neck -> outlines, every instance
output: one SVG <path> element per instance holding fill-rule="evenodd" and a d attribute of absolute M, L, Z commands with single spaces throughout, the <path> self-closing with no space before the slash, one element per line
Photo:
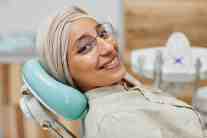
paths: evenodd
<path fill-rule="evenodd" d="M 100 86 L 91 86 L 87 85 L 83 86 L 84 85 L 80 86 L 82 85 L 77 86 L 78 89 L 84 92 L 86 91 L 90 91 L 89 90 L 97 88 L 106 86 L 110 86 L 117 85 L 118 84 L 123 85 L 124 81 L 123 83 L 123 80 L 121 80 L 119 81 L 108 85 Z"/>

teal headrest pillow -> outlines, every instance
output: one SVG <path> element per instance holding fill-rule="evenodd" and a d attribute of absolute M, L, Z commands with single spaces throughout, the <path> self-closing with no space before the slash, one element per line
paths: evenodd
<path fill-rule="evenodd" d="M 71 87 L 60 82 L 59 82 L 50 76 L 43 68 L 40 63 L 38 59 L 33 59 L 26 62 L 23 66 L 23 80 L 26 86 L 37 99 L 47 108 L 52 112 L 58 115 L 61 115 L 64 119 L 69 120 L 75 120 L 83 118 L 87 113 L 88 109 L 88 102 L 86 96 L 83 94 L 78 90 Z"/>

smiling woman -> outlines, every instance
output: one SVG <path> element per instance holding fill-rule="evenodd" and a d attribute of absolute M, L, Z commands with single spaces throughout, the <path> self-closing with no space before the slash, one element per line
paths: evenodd
<path fill-rule="evenodd" d="M 110 85 L 114 83 L 120 82 L 125 74 L 125 69 L 122 63 L 118 54 L 118 45 L 114 36 L 113 35 L 113 26 L 109 23 L 105 23 L 101 24 L 96 21 L 93 17 L 88 16 L 85 12 L 80 9 L 76 7 L 77 8 L 70 9 L 74 11 L 69 11 L 63 14 L 65 16 L 53 17 L 57 19 L 51 22 L 51 27 L 48 28 L 51 35 L 44 34 L 45 36 L 41 35 L 44 33 L 39 33 L 38 49 L 40 54 L 41 60 L 47 71 L 53 75 L 57 80 L 64 82 L 68 82 L 72 85 L 77 87 L 81 90 L 89 90 L 98 87 L 103 86 Z M 55 25 L 59 25 L 58 30 L 53 30 L 57 26 Z M 63 25 L 70 21 L 69 25 Z M 46 37 L 49 41 L 42 38 Z M 48 21 L 45 25 L 48 26 Z M 55 48 L 59 46 L 59 49 Z M 63 62 L 60 64 L 57 62 Z M 45 29 L 44 25 L 43 31 Z M 47 43 L 49 44 L 42 44 Z M 45 50 L 48 49 L 48 51 Z"/>
<path fill-rule="evenodd" d="M 76 21 L 71 25 L 70 36 L 70 46 L 68 49 L 68 59 L 70 59 L 68 63 L 71 75 L 76 85 L 82 90 L 89 90 L 97 87 L 109 85 L 119 82 L 123 77 L 125 73 L 125 69 L 119 57 L 118 52 L 117 44 L 113 35 L 104 28 L 108 25 L 98 24 L 95 20 L 89 19 L 81 19 Z"/>
<path fill-rule="evenodd" d="M 152 89 L 143 87 L 140 83 L 127 73 L 118 53 L 118 44 L 113 34 L 113 28 L 111 24 L 107 23 L 100 24 L 96 19 L 88 15 L 82 10 L 76 7 L 62 9 L 54 16 L 50 17 L 44 25 L 39 31 L 37 39 L 37 47 L 41 63 L 47 72 L 57 80 L 80 90 L 88 97 L 89 111 L 84 119 L 85 129 L 84 138 L 135 138 L 139 137 L 146 138 L 200 138 L 204 137 L 204 131 L 202 122 L 197 112 L 194 111 L 193 108 L 185 103 L 167 95 L 159 90 Z"/>

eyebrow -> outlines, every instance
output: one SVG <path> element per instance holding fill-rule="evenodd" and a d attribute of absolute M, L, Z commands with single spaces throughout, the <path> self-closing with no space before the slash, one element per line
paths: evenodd
<path fill-rule="evenodd" d="M 92 36 L 88 33 L 86 33 L 82 35 L 76 40 L 77 41 L 74 43 L 79 42 L 81 41 L 85 38 L 90 37 Z"/>
<path fill-rule="evenodd" d="M 75 41 L 74 45 L 75 43 L 75 47 L 77 47 L 85 38 L 89 37 L 93 37 L 91 34 L 87 33 L 86 33 L 82 35 Z"/>

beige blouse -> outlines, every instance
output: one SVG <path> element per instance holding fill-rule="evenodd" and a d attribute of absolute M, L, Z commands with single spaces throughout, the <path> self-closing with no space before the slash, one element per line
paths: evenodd
<path fill-rule="evenodd" d="M 205 138 L 204 130 L 202 126 L 202 121 L 198 113 L 192 109 L 192 107 L 183 102 L 160 91 L 156 90 L 141 88 L 140 86 L 128 89 L 124 88 L 121 84 L 108 87 L 103 87 L 91 90 L 88 92 L 86 94 L 89 100 L 89 111 L 84 121 L 85 131 L 85 138 Z"/>

